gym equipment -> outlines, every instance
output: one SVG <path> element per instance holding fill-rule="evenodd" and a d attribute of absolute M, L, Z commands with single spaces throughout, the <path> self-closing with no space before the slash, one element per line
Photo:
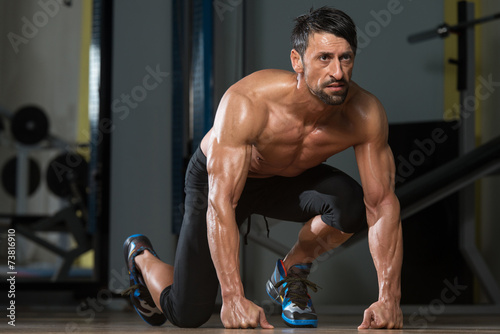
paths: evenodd
<path fill-rule="evenodd" d="M 476 305 L 471 307 L 466 311 L 479 313 L 486 312 L 500 313 L 500 288 L 476 246 L 475 192 L 472 182 L 500 170 L 500 137 L 493 140 L 477 148 L 475 146 L 475 117 L 466 117 L 471 113 L 467 109 L 467 101 L 476 98 L 475 73 L 475 55 L 474 26 L 481 23 L 485 23 L 500 18 L 500 13 L 474 20 L 474 3 L 461 0 L 458 4 L 458 25 L 451 27 L 444 23 L 432 35 L 429 31 L 410 36 L 408 42 L 417 42 L 438 36 L 444 37 L 448 36 L 448 32 L 458 33 L 458 59 L 449 62 L 457 65 L 458 77 L 457 88 L 460 92 L 459 148 L 461 156 L 455 161 L 449 163 L 418 179 L 399 191 L 402 208 L 402 217 L 421 210 L 438 200 L 458 190 L 460 199 L 459 212 L 459 246 L 465 259 L 479 281 L 491 303 L 487 305 Z"/>
<path fill-rule="evenodd" d="M 4 188 L 7 193 L 13 197 L 16 197 L 17 193 L 17 180 L 18 166 L 17 157 L 12 157 L 14 158 L 9 159 L 2 169 L 2 183 Z M 40 184 L 41 178 L 41 173 L 40 168 L 37 162 L 33 159 L 29 158 L 28 173 L 28 186 L 27 195 L 30 196 L 34 193 Z"/>
<path fill-rule="evenodd" d="M 48 117 L 42 109 L 33 105 L 28 105 L 20 108 L 14 113 L 10 113 L 1 108 L 0 112 L 10 124 L 11 133 L 16 142 L 16 148 L 17 154 L 2 168 L 2 183 L 8 193 L 16 198 L 16 209 L 14 214 L 1 214 L 0 218 L 10 221 L 10 225 L 19 234 L 48 250 L 58 255 L 62 258 L 51 280 L 58 281 L 69 278 L 69 273 L 74 260 L 84 253 L 92 248 L 92 237 L 87 231 L 88 219 L 87 206 L 88 164 L 84 157 L 79 154 L 69 151 L 86 145 L 69 143 L 50 134 Z M 60 154 L 49 163 L 46 173 L 46 182 L 50 191 L 57 196 L 67 200 L 67 205 L 53 215 L 45 216 L 29 214 L 27 208 L 27 197 L 35 192 L 41 181 L 41 171 L 36 161 L 29 157 L 30 152 L 55 148 L 65 151 Z M 77 245 L 69 250 L 55 243 L 50 242 L 40 237 L 37 232 L 45 231 L 69 233 Z"/>
<path fill-rule="evenodd" d="M 92 248 L 92 239 L 86 230 L 86 215 L 82 215 L 82 210 L 84 210 L 84 204 L 78 201 L 76 201 L 50 217 L 30 216 L 18 216 L 0 217 L 1 218 L 6 218 L 10 220 L 10 226 L 15 229 L 17 233 L 27 238 L 48 250 L 60 256 L 62 260 L 58 268 L 50 280 L 54 282 L 69 278 L 69 272 L 74 261 L 80 256 Z M 69 250 L 57 244 L 49 242 L 36 234 L 42 231 L 50 231 L 69 232 L 76 243 L 76 247 Z"/>
<path fill-rule="evenodd" d="M 57 156 L 49 163 L 46 175 L 48 188 L 57 196 L 66 199 L 68 204 L 52 216 L 37 216 L 19 212 L 13 215 L 1 215 L 0 218 L 8 219 L 12 228 L 18 233 L 48 250 L 60 256 L 62 260 L 51 280 L 58 281 L 69 278 L 69 272 L 75 259 L 92 248 L 92 236 L 87 232 L 88 216 L 87 203 L 88 165 L 83 156 L 72 152 L 66 152 Z M 70 233 L 76 243 L 75 247 L 69 250 L 55 243 L 50 242 L 40 237 L 36 232 L 53 231 Z M 9 162 L 9 170 L 2 173 L 2 179 L 6 174 L 12 180 L 11 174 L 16 172 L 16 157 Z M 40 171 L 38 167 L 37 173 L 35 181 L 40 182 Z M 17 187 L 10 185 L 12 192 L 16 191 Z"/>
<path fill-rule="evenodd" d="M 49 121 L 44 111 L 40 108 L 33 105 L 25 106 L 14 113 L 11 119 L 11 131 L 14 138 L 20 143 L 27 145 L 33 145 L 38 143 L 47 138 L 49 134 Z"/>
<path fill-rule="evenodd" d="M 491 15 L 481 18 L 460 23 L 454 26 L 451 26 L 446 23 L 441 24 L 437 28 L 414 34 L 408 37 L 408 43 L 416 43 L 424 41 L 430 39 L 438 37 L 444 38 L 449 36 L 450 32 L 459 32 L 469 27 L 471 27 L 477 24 L 484 23 L 497 19 L 500 19 L 500 13 L 495 14 Z"/>
<path fill-rule="evenodd" d="M 27 105 L 20 108 L 14 113 L 0 107 L 0 121 L 0 133 L 6 129 L 4 122 L 10 123 L 10 133 L 17 143 L 26 146 L 35 146 L 44 142 L 43 148 L 58 148 L 62 150 L 75 150 L 79 148 L 91 147 L 89 143 L 85 143 L 69 142 L 54 135 L 50 134 L 50 122 L 48 117 L 43 109 L 35 105 Z"/>
<path fill-rule="evenodd" d="M 174 89 L 173 98 L 173 121 L 172 133 L 173 147 L 172 185 L 173 207 L 179 207 L 183 205 L 184 192 L 183 175 L 191 154 L 195 152 L 199 144 L 212 125 L 214 113 L 213 102 L 213 75 L 213 50 L 214 38 L 213 9 L 212 2 L 199 0 L 190 1 L 174 0 L 173 5 L 173 37 L 174 49 L 173 56 L 174 66 L 173 85 Z M 172 210 L 172 233 L 179 235 L 182 223 L 182 214 L 180 210 Z M 188 15 L 192 15 L 192 21 L 187 19 Z"/>
<path fill-rule="evenodd" d="M 79 154 L 71 152 L 67 152 L 59 155 L 50 162 L 47 170 L 46 177 L 48 187 L 57 197 L 65 198 L 75 194 L 71 187 L 75 185 L 78 189 L 79 193 L 84 194 L 88 183 L 88 164 L 84 157 Z"/>

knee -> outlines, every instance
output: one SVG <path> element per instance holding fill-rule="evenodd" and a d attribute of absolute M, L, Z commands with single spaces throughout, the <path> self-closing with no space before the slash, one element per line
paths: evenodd
<path fill-rule="evenodd" d="M 209 319 L 211 315 L 201 315 L 196 314 L 196 310 L 193 314 L 188 314 L 184 316 L 182 316 L 172 321 L 173 324 L 181 328 L 196 328 L 201 326 L 206 323 Z"/>
<path fill-rule="evenodd" d="M 208 321 L 212 314 L 213 314 L 215 302 L 211 303 L 195 304 L 190 304 L 183 302 L 177 302 L 171 298 L 171 290 L 172 286 L 169 286 L 164 289 L 160 297 L 161 308 L 168 320 L 174 325 L 183 328 L 194 328 L 199 327 Z"/>
<path fill-rule="evenodd" d="M 176 312 L 175 316 L 169 319 L 172 324 L 181 328 L 196 328 L 201 326 L 207 322 L 213 314 L 213 310 L 206 308 L 201 307 L 197 308 L 191 308 L 188 310 L 183 310 L 180 312 Z"/>
<path fill-rule="evenodd" d="M 355 188 L 348 192 L 344 193 L 342 197 L 336 197 L 326 205 L 326 209 L 322 216 L 322 220 L 329 225 L 334 227 L 345 233 L 356 233 L 366 227 L 366 210 L 363 199 L 363 193 L 361 187 Z"/>

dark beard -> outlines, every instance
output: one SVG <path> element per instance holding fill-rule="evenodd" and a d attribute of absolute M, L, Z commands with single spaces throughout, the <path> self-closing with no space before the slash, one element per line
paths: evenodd
<path fill-rule="evenodd" d="M 343 103 L 344 102 L 348 92 L 348 87 L 346 82 L 342 80 L 340 81 L 344 83 L 345 91 L 341 93 L 333 95 L 328 94 L 322 90 L 325 88 L 329 85 L 333 84 L 333 83 L 337 82 L 336 80 L 332 80 L 322 85 L 321 89 L 314 90 L 308 85 L 309 90 L 323 102 L 328 105 L 339 105 Z"/>

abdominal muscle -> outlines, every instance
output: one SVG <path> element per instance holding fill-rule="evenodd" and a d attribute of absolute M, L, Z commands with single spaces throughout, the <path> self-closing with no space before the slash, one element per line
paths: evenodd
<path fill-rule="evenodd" d="M 335 145 L 321 146 L 310 146 L 306 147 L 302 146 L 291 147 L 288 145 L 285 147 L 278 146 L 270 148 L 268 146 L 264 152 L 260 152 L 254 145 L 252 148 L 252 157 L 249 168 L 248 177 L 257 178 L 262 178 L 276 176 L 293 177 L 299 175 L 305 171 L 318 165 L 325 161 L 331 156 L 343 150 L 348 147 L 340 147 Z"/>

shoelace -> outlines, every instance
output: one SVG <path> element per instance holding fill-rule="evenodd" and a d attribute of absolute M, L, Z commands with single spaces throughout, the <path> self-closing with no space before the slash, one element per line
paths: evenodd
<path fill-rule="evenodd" d="M 139 284 L 135 284 L 126 289 L 121 292 L 121 295 L 124 297 L 128 296 L 134 292 L 136 290 L 134 289 L 139 289 L 140 293 L 141 291 L 141 286 L 143 286 Z"/>
<path fill-rule="evenodd" d="M 308 299 L 307 287 L 311 288 L 315 292 L 321 287 L 314 283 L 304 278 L 288 276 L 282 280 L 276 283 L 274 288 L 278 288 L 287 282 L 288 289 L 285 288 L 281 289 L 280 294 L 284 299 L 285 295 L 285 291 L 288 290 L 287 295 L 290 300 L 300 308 L 303 310 L 307 307 Z"/>
<path fill-rule="evenodd" d="M 130 295 L 133 294 L 136 289 L 139 289 L 139 291 L 141 298 L 142 299 L 149 305 L 150 305 L 154 306 L 155 304 L 149 291 L 144 285 L 140 284 L 135 284 L 126 289 L 121 292 L 121 295 L 125 297 Z"/>

